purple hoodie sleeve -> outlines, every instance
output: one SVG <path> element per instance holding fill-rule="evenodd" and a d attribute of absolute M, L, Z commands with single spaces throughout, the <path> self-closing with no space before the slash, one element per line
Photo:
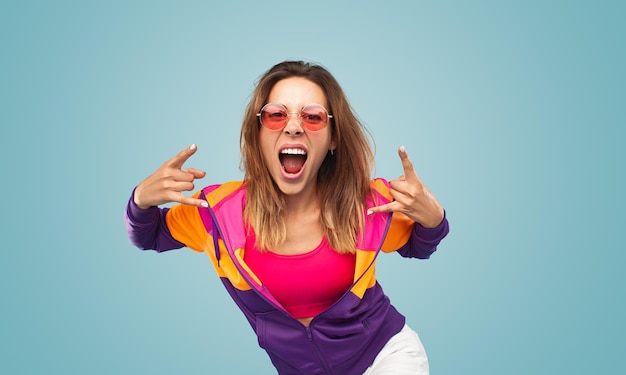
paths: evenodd
<path fill-rule="evenodd" d="M 441 223 L 436 228 L 426 228 L 417 223 L 414 224 L 413 230 L 408 242 L 396 251 L 403 257 L 413 258 L 428 259 L 431 254 L 435 252 L 439 243 L 449 232 L 449 225 L 444 211 L 444 217 Z"/>
<path fill-rule="evenodd" d="M 128 236 L 131 243 L 135 246 L 143 250 L 155 250 L 159 252 L 181 248 L 185 245 L 173 238 L 165 222 L 165 217 L 169 209 L 165 208 L 151 207 L 147 209 L 140 209 L 134 202 L 133 198 L 134 194 L 134 189 L 125 209 L 124 219 Z"/>

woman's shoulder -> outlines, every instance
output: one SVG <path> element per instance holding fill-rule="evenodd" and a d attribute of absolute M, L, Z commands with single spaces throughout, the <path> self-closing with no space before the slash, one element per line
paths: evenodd
<path fill-rule="evenodd" d="M 202 191 L 206 193 L 206 194 L 210 193 L 214 191 L 225 191 L 229 190 L 232 191 L 236 190 L 245 186 L 246 181 L 240 180 L 230 181 L 209 185 L 202 188 Z"/>
<path fill-rule="evenodd" d="M 246 181 L 240 181 L 231 181 L 218 184 L 209 185 L 203 188 L 202 192 L 209 202 L 210 204 L 216 202 L 222 201 L 222 200 L 239 192 L 245 192 Z"/>
<path fill-rule="evenodd" d="M 375 193 L 388 199 L 388 200 L 392 200 L 393 199 L 389 191 L 389 183 L 386 179 L 382 178 L 375 178 L 370 181 L 370 189 Z"/>

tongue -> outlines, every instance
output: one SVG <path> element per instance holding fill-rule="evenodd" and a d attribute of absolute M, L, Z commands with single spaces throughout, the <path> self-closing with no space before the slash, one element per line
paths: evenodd
<path fill-rule="evenodd" d="M 301 155 L 283 155 L 281 158 L 282 164 L 286 172 L 292 174 L 299 172 L 303 166 L 305 161 L 305 157 Z"/>

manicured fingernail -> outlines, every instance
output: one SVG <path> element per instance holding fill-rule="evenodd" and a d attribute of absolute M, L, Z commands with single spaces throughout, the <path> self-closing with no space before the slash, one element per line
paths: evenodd
<path fill-rule="evenodd" d="M 192 149 L 192 151 L 196 149 L 196 144 L 192 144 L 189 148 L 191 151 Z"/>
<path fill-rule="evenodd" d="M 402 153 L 406 153 L 406 149 L 405 146 L 401 145 L 403 146 L 400 146 L 400 150 Z"/>
<path fill-rule="evenodd" d="M 201 205 L 203 207 L 208 208 L 208 206 L 209 206 L 207 202 L 202 202 Z"/>
<path fill-rule="evenodd" d="M 372 210 L 368 210 L 367 213 L 368 216 L 373 214 L 373 211 Z"/>

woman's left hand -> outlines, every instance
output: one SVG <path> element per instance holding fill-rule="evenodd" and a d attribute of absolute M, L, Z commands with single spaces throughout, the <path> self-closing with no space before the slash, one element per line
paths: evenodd
<path fill-rule="evenodd" d="M 435 228 L 441 223 L 444 217 L 444 212 L 443 208 L 439 203 L 436 198 L 422 182 L 415 171 L 412 163 L 408 156 L 405 147 L 401 146 L 398 151 L 399 156 L 403 165 L 404 175 L 396 179 L 389 182 L 390 186 L 390 193 L 395 200 L 387 204 L 370 208 L 368 214 L 383 212 L 400 212 L 405 214 L 413 220 L 426 228 Z"/>

